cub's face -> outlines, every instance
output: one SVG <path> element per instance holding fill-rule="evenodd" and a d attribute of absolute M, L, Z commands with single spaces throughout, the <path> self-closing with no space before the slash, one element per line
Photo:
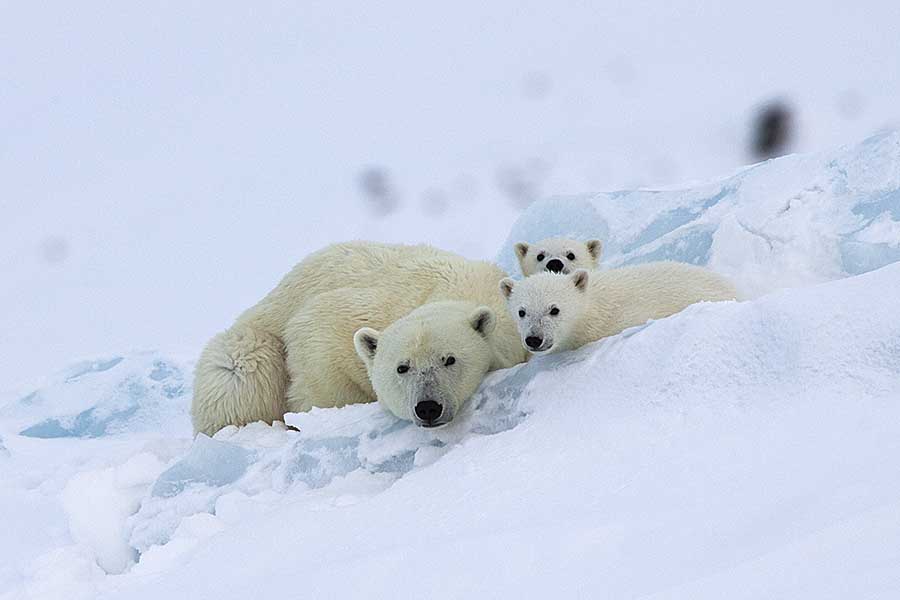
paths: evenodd
<path fill-rule="evenodd" d="M 550 273 L 540 273 L 520 281 L 507 278 L 500 281 L 500 290 L 507 300 L 507 306 L 510 314 L 517 324 L 518 329 L 524 348 L 534 354 L 548 353 L 568 349 L 574 328 L 577 324 L 587 301 L 586 294 L 589 275 L 587 270 L 580 269 L 569 275 Z"/>
<path fill-rule="evenodd" d="M 514 247 L 523 275 L 527 277 L 544 271 L 567 274 L 579 268 L 591 270 L 597 267 L 602 248 L 600 240 L 593 239 L 585 242 L 562 238 L 549 238 L 533 244 L 522 242 L 517 243 Z"/>
<path fill-rule="evenodd" d="M 490 367 L 492 355 L 487 339 L 497 322 L 493 311 L 484 306 L 472 311 L 470 306 L 466 314 L 450 310 L 443 314 L 416 315 L 417 310 L 380 332 L 370 328 L 361 328 L 354 336 L 356 351 L 365 363 L 378 400 L 396 416 L 427 428 L 439 427 L 452 421 L 467 400 L 474 394 Z"/>

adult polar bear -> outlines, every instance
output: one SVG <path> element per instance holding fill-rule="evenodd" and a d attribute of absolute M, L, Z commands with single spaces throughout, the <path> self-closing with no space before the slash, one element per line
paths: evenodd
<path fill-rule="evenodd" d="M 474 392 L 487 371 L 524 362 L 528 356 L 520 345 L 516 326 L 507 313 L 497 285 L 507 274 L 494 264 L 471 260 L 424 245 L 408 246 L 351 241 L 326 247 L 297 264 L 265 298 L 239 316 L 232 327 L 209 340 L 196 365 L 191 415 L 195 431 L 211 435 L 224 426 L 283 419 L 284 413 L 374 401 L 378 389 L 381 402 L 398 416 L 428 426 L 442 423 L 453 417 L 426 411 L 419 419 L 412 394 L 427 394 L 426 401 L 444 399 L 453 410 Z M 434 371 L 441 366 L 452 370 L 438 377 Z M 413 373 L 401 378 L 412 365 Z"/>

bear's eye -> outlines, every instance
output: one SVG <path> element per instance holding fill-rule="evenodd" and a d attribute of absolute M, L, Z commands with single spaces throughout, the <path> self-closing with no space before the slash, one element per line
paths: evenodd
<path fill-rule="evenodd" d="M 526 315 L 526 311 L 524 309 L 520 309 L 518 312 L 518 316 L 523 319 Z"/>
<path fill-rule="evenodd" d="M 552 316 L 557 316 L 560 312 L 560 310 L 556 307 L 554 307 L 550 309 L 549 314 Z"/>
<path fill-rule="evenodd" d="M 572 261 L 576 258 L 574 253 L 570 252 L 566 256 L 568 260 Z"/>
<path fill-rule="evenodd" d="M 404 364 L 402 364 L 397 367 L 397 373 L 402 374 L 406 374 L 409 370 L 409 366 Z"/>
<path fill-rule="evenodd" d="M 456 361 L 455 357 L 451 355 L 446 358 L 444 362 L 444 365 L 448 367 L 454 365 Z"/>
<path fill-rule="evenodd" d="M 542 262 L 544 260 L 545 256 L 543 253 L 539 253 L 536 258 L 538 262 Z"/>

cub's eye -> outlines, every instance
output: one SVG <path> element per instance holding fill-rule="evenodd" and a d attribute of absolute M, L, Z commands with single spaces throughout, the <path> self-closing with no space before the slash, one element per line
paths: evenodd
<path fill-rule="evenodd" d="M 536 256 L 538 262 L 542 262 L 544 260 L 545 256 L 543 253 L 541 253 Z"/>
<path fill-rule="evenodd" d="M 520 309 L 518 312 L 518 316 L 523 319 L 526 315 L 526 311 L 524 309 Z"/>
<path fill-rule="evenodd" d="M 402 364 L 397 367 L 397 373 L 402 374 L 406 374 L 409 370 L 409 366 L 404 364 Z"/>
<path fill-rule="evenodd" d="M 452 366 L 456 361 L 455 357 L 451 355 L 446 358 L 444 362 L 444 366 Z"/>
<path fill-rule="evenodd" d="M 566 256 L 568 260 L 572 261 L 576 258 L 574 253 L 570 252 L 566 255 Z"/>
<path fill-rule="evenodd" d="M 549 312 L 549 313 L 551 316 L 555 316 L 559 315 L 560 311 L 557 307 L 553 307 Z"/>

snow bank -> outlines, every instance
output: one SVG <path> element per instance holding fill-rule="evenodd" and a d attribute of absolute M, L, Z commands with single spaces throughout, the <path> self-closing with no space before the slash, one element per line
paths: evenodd
<path fill-rule="evenodd" d="M 180 423 L 180 431 L 189 432 L 188 408 L 190 400 L 189 376 L 192 366 L 157 353 L 145 352 L 81 362 L 49 378 L 44 386 L 8 403 L 0 408 L 0 418 L 22 436 L 37 438 L 93 438 L 109 435 L 157 430 L 164 425 Z"/>
<path fill-rule="evenodd" d="M 780 288 L 811 284 L 869 271 L 900 260 L 900 132 L 887 132 L 872 137 L 855 146 L 828 153 L 789 156 L 757 164 L 723 180 L 686 189 L 629 191 L 549 199 L 532 204 L 517 221 L 496 260 L 510 273 L 520 274 L 511 245 L 518 241 L 535 241 L 555 235 L 585 239 L 596 236 L 604 240 L 603 263 L 611 267 L 663 259 L 706 265 L 741 282 L 747 294 L 756 295 Z"/>
<path fill-rule="evenodd" d="M 259 426 L 221 432 L 212 442 L 200 437 L 183 462 L 209 461 L 207 473 L 218 473 L 230 456 L 255 456 L 244 472 L 172 488 L 173 477 L 162 476 L 133 519 L 132 540 L 148 557 L 156 553 L 167 568 L 164 578 L 121 580 L 109 597 L 156 598 L 172 594 L 238 598 L 246 594 L 354 595 L 416 597 L 424 590 L 439 598 L 489 592 L 506 596 L 577 595 L 687 597 L 859 597 L 897 590 L 895 572 L 900 526 L 900 406 L 900 320 L 888 298 L 900 295 L 900 264 L 867 274 L 806 289 L 789 290 L 751 302 L 704 304 L 568 354 L 547 357 L 491 376 L 479 392 L 464 420 L 433 434 L 399 422 L 372 405 L 317 411 L 290 419 L 300 431 Z M 191 536 L 179 530 L 206 513 Z M 184 551 L 177 537 L 192 536 Z M 156 527 L 156 539 L 138 532 Z M 414 582 L 397 573 L 416 573 Z"/>

